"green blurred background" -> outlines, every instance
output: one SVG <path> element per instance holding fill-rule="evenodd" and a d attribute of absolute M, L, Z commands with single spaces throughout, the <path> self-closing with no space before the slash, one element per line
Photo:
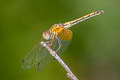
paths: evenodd
<path fill-rule="evenodd" d="M 104 10 L 105 12 L 104 14 L 95 17 L 85 21 L 71 28 L 73 32 L 73 37 L 72 41 L 67 49 L 63 55 L 61 56 L 63 60 L 67 63 L 75 75 L 81 80 L 120 80 L 120 19 L 120 0 L 0 0 L 0 80 L 68 80 L 67 76 L 66 78 L 66 73 L 59 63 L 55 61 L 47 65 L 41 72 L 37 72 L 35 67 L 29 70 L 23 70 L 21 67 L 21 62 L 22 60 L 37 42 L 39 42 L 41 33 L 47 29 L 52 25 L 57 23 L 61 23 L 72 20 L 91 12 L 98 10 Z"/>

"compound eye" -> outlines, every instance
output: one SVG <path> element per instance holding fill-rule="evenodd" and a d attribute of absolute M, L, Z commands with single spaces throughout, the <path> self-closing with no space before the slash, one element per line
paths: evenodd
<path fill-rule="evenodd" d="M 50 36 L 47 30 L 45 33 L 44 31 L 42 35 L 45 40 L 49 40 Z"/>

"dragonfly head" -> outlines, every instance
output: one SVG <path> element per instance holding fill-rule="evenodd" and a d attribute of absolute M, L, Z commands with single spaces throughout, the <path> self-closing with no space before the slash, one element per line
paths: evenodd
<path fill-rule="evenodd" d="M 48 29 L 47 31 L 43 32 L 43 34 L 42 35 L 45 40 L 49 40 L 50 38 L 50 34 Z"/>

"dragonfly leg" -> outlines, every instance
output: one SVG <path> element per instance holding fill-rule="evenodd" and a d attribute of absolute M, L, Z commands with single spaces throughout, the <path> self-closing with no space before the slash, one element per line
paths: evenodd
<path fill-rule="evenodd" d="M 62 46 L 61 40 L 56 36 L 56 38 L 58 41 L 59 46 L 56 51 L 57 53 L 59 51 Z"/>
<path fill-rule="evenodd" d="M 54 39 L 52 39 L 49 41 L 44 42 L 48 44 L 46 45 L 50 46 L 48 47 L 52 46 L 52 45 L 54 41 Z"/>
<path fill-rule="evenodd" d="M 44 42 L 47 44 L 50 42 L 48 41 Z"/>
<path fill-rule="evenodd" d="M 56 51 L 57 53 L 59 51 L 62 45 L 63 44 L 59 44 L 59 46 Z"/>

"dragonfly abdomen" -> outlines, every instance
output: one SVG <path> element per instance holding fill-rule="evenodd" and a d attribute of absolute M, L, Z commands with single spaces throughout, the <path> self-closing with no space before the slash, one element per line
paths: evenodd
<path fill-rule="evenodd" d="M 74 25 L 85 20 L 97 15 L 99 15 L 105 12 L 103 10 L 99 10 L 94 12 L 93 12 L 79 18 L 72 21 L 67 22 L 63 24 L 65 28 L 69 28 Z"/>

